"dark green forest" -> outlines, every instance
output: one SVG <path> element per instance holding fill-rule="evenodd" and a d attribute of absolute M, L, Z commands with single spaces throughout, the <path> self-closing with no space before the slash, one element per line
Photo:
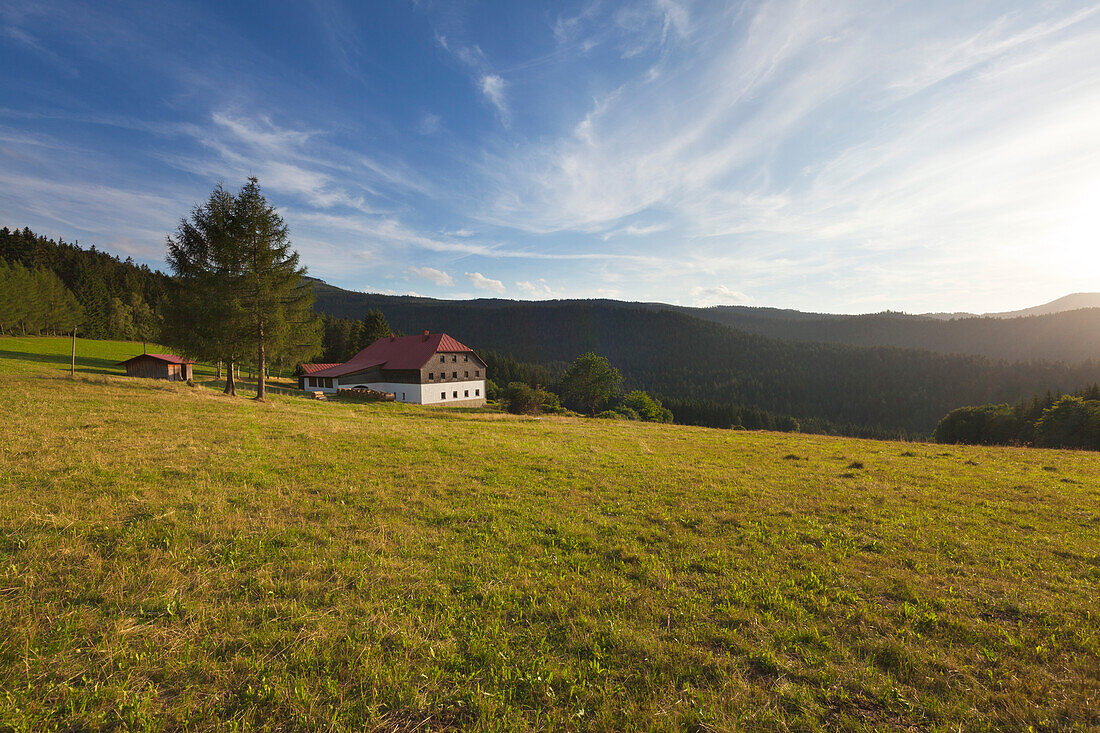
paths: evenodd
<path fill-rule="evenodd" d="M 122 260 L 92 246 L 86 249 L 75 242 L 56 241 L 36 234 L 27 228 L 15 231 L 0 227 L 0 261 L 35 271 L 52 272 L 75 297 L 81 310 L 79 324 L 65 323 L 59 331 L 71 331 L 73 325 L 77 325 L 81 335 L 90 338 L 153 339 L 159 331 L 159 314 L 169 288 L 169 277 L 144 265 L 138 265 L 129 258 Z M 0 324 L 9 333 L 13 332 L 9 324 Z"/>
<path fill-rule="evenodd" d="M 936 427 L 932 437 L 938 442 L 980 445 L 1033 445 L 1041 447 L 1100 450 L 1100 385 L 1094 385 L 1067 395 L 1049 392 L 1014 404 L 987 404 L 957 408 L 946 415 Z"/>
<path fill-rule="evenodd" d="M 1040 360 L 1013 362 L 971 355 L 950 355 L 910 349 L 785 341 L 748 333 L 674 309 L 606 301 L 521 302 L 489 299 L 455 302 L 422 298 L 351 293 L 317 282 L 315 308 L 333 315 L 346 315 L 365 308 L 381 309 L 394 327 L 410 332 L 426 327 L 447 332 L 478 349 L 507 354 L 518 361 L 542 364 L 565 363 L 584 351 L 594 351 L 608 357 L 623 374 L 629 386 L 657 395 L 679 421 L 714 426 L 777 427 L 793 417 L 803 429 L 875 437 L 927 437 L 945 414 L 959 405 L 1013 401 L 1049 390 L 1072 390 L 1100 379 L 1100 362 L 1090 360 L 1073 363 Z"/>
<path fill-rule="evenodd" d="M 946 320 L 890 312 L 851 316 L 812 314 L 732 306 L 687 310 L 692 315 L 753 333 L 786 340 L 923 349 L 944 353 L 983 355 L 994 359 L 1025 360 L 1038 359 L 1076 361 L 1100 358 L 1100 308 L 1087 308 L 1051 314 L 1012 318 L 971 317 Z"/>
<path fill-rule="evenodd" d="M 718 427 L 796 429 L 874 437 L 928 437 L 945 414 L 963 405 L 1014 403 L 1048 391 L 1067 393 L 1100 380 L 1100 361 L 1010 360 L 881 346 L 863 346 L 771 338 L 696 316 L 697 309 L 606 301 L 523 302 L 500 300 L 451 301 L 354 293 L 314 280 L 315 310 L 324 315 L 323 351 L 315 361 L 345 361 L 380 332 L 444 331 L 486 355 L 491 377 L 502 387 L 514 382 L 549 387 L 559 379 L 568 363 L 584 352 L 602 354 L 624 375 L 624 390 L 643 390 L 659 398 L 680 422 Z M 75 243 L 55 242 L 25 230 L 1 229 L 0 260 L 54 273 L 75 296 L 84 316 L 80 332 L 90 337 L 139 338 L 156 328 L 169 280 L 165 274 Z M 973 319 L 992 328 L 988 341 L 999 339 L 1022 323 L 1019 339 L 1025 340 L 1035 321 L 1061 318 L 1071 324 L 1079 312 L 1005 320 Z M 858 322 L 860 317 L 796 315 L 786 311 L 768 311 L 767 318 L 785 323 Z M 929 321 L 921 328 L 951 328 L 953 322 Z"/>

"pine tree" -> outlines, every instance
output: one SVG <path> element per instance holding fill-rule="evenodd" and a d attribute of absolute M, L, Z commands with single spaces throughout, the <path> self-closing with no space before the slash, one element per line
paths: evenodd
<path fill-rule="evenodd" d="M 359 335 L 358 346 L 358 350 L 361 350 L 372 344 L 379 339 L 389 337 L 393 332 L 382 312 L 376 309 L 370 309 L 363 317 Z"/>
<path fill-rule="evenodd" d="M 316 353 L 320 345 L 320 320 L 312 313 L 313 289 L 304 278 L 306 268 L 299 266 L 299 254 L 291 249 L 288 230 L 283 220 L 262 194 L 257 178 L 251 177 L 236 198 L 234 212 L 235 231 L 242 249 L 242 298 L 249 337 L 256 349 L 257 385 L 256 400 L 264 400 L 266 395 L 266 366 L 269 352 L 293 352 L 304 355 Z"/>
<path fill-rule="evenodd" d="M 243 335 L 246 315 L 241 296 L 244 278 L 241 246 L 235 232 L 236 199 L 219 183 L 207 200 L 193 209 L 189 218 L 182 219 L 175 235 L 168 238 L 167 260 L 174 276 L 165 311 L 165 340 L 184 354 L 198 359 L 227 362 L 225 394 L 236 395 L 235 366 L 245 354 L 249 344 Z"/>

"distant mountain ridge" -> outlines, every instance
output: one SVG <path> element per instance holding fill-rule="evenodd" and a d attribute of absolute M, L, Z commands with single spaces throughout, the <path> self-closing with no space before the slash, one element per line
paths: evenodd
<path fill-rule="evenodd" d="M 567 361 L 588 350 L 605 355 L 622 371 L 630 387 L 645 389 L 669 400 L 675 415 L 678 404 L 748 405 L 853 434 L 901 434 L 925 437 L 944 414 L 960 405 L 1017 401 L 1048 390 L 1069 391 L 1100 380 L 1100 361 L 993 361 L 981 355 L 935 353 L 931 350 L 838 341 L 864 333 L 871 343 L 898 327 L 937 330 L 957 324 L 1012 325 L 1017 322 L 983 318 L 949 322 L 899 314 L 842 316 L 755 309 L 750 315 L 732 308 L 698 309 L 656 304 L 599 300 L 515 301 L 499 299 L 448 301 L 422 297 L 353 293 L 316 281 L 316 310 L 334 316 L 360 319 L 368 309 L 380 309 L 392 326 L 402 332 L 443 331 L 478 350 L 494 351 L 524 361 L 546 364 Z M 990 346 L 1018 344 L 1018 333 L 995 332 L 983 339 Z M 1051 324 L 1039 324 L 1036 334 L 1052 334 Z M 947 330 L 952 338 L 973 338 L 973 334 Z M 1066 313 L 1019 320 L 1061 319 Z M 1072 312 L 1100 316 L 1100 309 Z"/>
<path fill-rule="evenodd" d="M 1019 361 L 1041 360 L 1077 362 L 1100 358 L 1100 307 L 1074 307 L 1100 300 L 1100 294 L 1076 294 L 1012 314 L 972 315 L 946 319 L 926 314 L 917 315 L 895 312 L 856 315 L 816 313 L 774 308 L 733 305 L 702 308 L 650 302 L 630 302 L 605 299 L 581 300 L 518 301 L 494 298 L 454 301 L 414 296 L 394 296 L 351 292 L 314 279 L 318 310 L 335 316 L 359 318 L 369 308 L 379 308 L 389 319 L 393 310 L 441 308 L 464 312 L 520 306 L 559 308 L 569 304 L 583 304 L 595 308 L 623 308 L 631 310 L 670 311 L 731 327 L 740 331 L 787 341 L 842 344 L 864 347 L 891 347 Z"/>
<path fill-rule="evenodd" d="M 1015 318 L 1051 314 L 1090 308 L 1100 308 L 1100 293 L 1077 293 L 1064 296 L 1048 303 L 1016 311 L 983 314 L 985 317 L 998 318 Z"/>
<path fill-rule="evenodd" d="M 938 320 L 951 320 L 963 318 L 974 318 L 978 317 L 1007 319 L 1025 317 L 1037 315 L 1046 315 L 1088 308 L 1100 308 L 1100 293 L 1075 293 L 1054 300 L 1044 304 L 1014 311 L 996 312 L 977 314 L 964 312 L 944 313 L 926 313 L 921 316 Z"/>

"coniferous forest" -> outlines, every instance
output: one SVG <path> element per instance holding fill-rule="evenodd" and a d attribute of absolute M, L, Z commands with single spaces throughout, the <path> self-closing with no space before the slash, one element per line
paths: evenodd
<path fill-rule="evenodd" d="M 477 349 L 488 361 L 490 374 L 499 389 L 513 383 L 552 389 L 575 357 L 590 351 L 607 357 L 624 377 L 623 391 L 642 390 L 658 398 L 678 422 L 721 428 L 737 427 L 832 433 L 869 437 L 928 438 L 946 414 L 965 405 L 1018 404 L 1036 394 L 1070 393 L 1100 380 L 1100 362 L 1090 359 L 1070 361 L 1031 359 L 1021 361 L 884 346 L 863 346 L 772 338 L 699 317 L 684 309 L 607 301 L 518 302 L 502 300 L 450 301 L 353 293 L 312 280 L 323 331 L 321 351 L 313 361 L 342 362 L 375 339 L 391 332 L 444 331 Z M 41 316 L 11 320 L 19 295 L 9 296 L 0 327 L 6 333 L 67 332 L 76 318 L 80 334 L 92 338 L 151 339 L 158 337 L 171 280 L 164 274 L 95 249 L 6 228 L 0 230 L 0 259 L 4 264 L 2 284 L 32 277 L 45 284 L 51 272 L 56 285 L 40 285 L 59 304 L 50 312 L 67 314 L 59 320 Z M 1033 319 L 987 320 L 1000 336 L 1017 321 L 1026 332 Z M 1042 318 L 1082 318 L 1080 311 Z M 18 294 L 26 289 L 8 284 L 5 292 Z M 1014 440 L 1028 443 L 1026 430 Z"/>

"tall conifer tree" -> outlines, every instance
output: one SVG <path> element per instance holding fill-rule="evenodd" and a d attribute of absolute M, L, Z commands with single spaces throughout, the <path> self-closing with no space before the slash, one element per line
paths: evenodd
<path fill-rule="evenodd" d="M 243 249 L 239 240 L 235 197 L 219 184 L 206 201 L 194 208 L 189 218 L 181 220 L 175 235 L 169 237 L 167 261 L 175 277 L 165 313 L 165 337 L 167 342 L 188 356 L 211 361 L 224 361 L 227 365 L 226 394 L 236 395 L 235 366 L 245 354 L 249 344 L 242 335 L 246 321 L 241 294 L 244 286 Z"/>
<path fill-rule="evenodd" d="M 247 338 L 255 345 L 257 362 L 257 400 L 266 399 L 266 365 L 270 353 L 294 351 L 304 355 L 316 353 L 320 346 L 320 320 L 312 313 L 313 289 L 304 278 L 306 268 L 299 266 L 299 254 L 291 249 L 288 230 L 283 220 L 262 194 L 256 177 L 250 177 L 235 200 L 235 231 L 242 249 L 243 275 L 242 303 L 247 324 Z"/>

